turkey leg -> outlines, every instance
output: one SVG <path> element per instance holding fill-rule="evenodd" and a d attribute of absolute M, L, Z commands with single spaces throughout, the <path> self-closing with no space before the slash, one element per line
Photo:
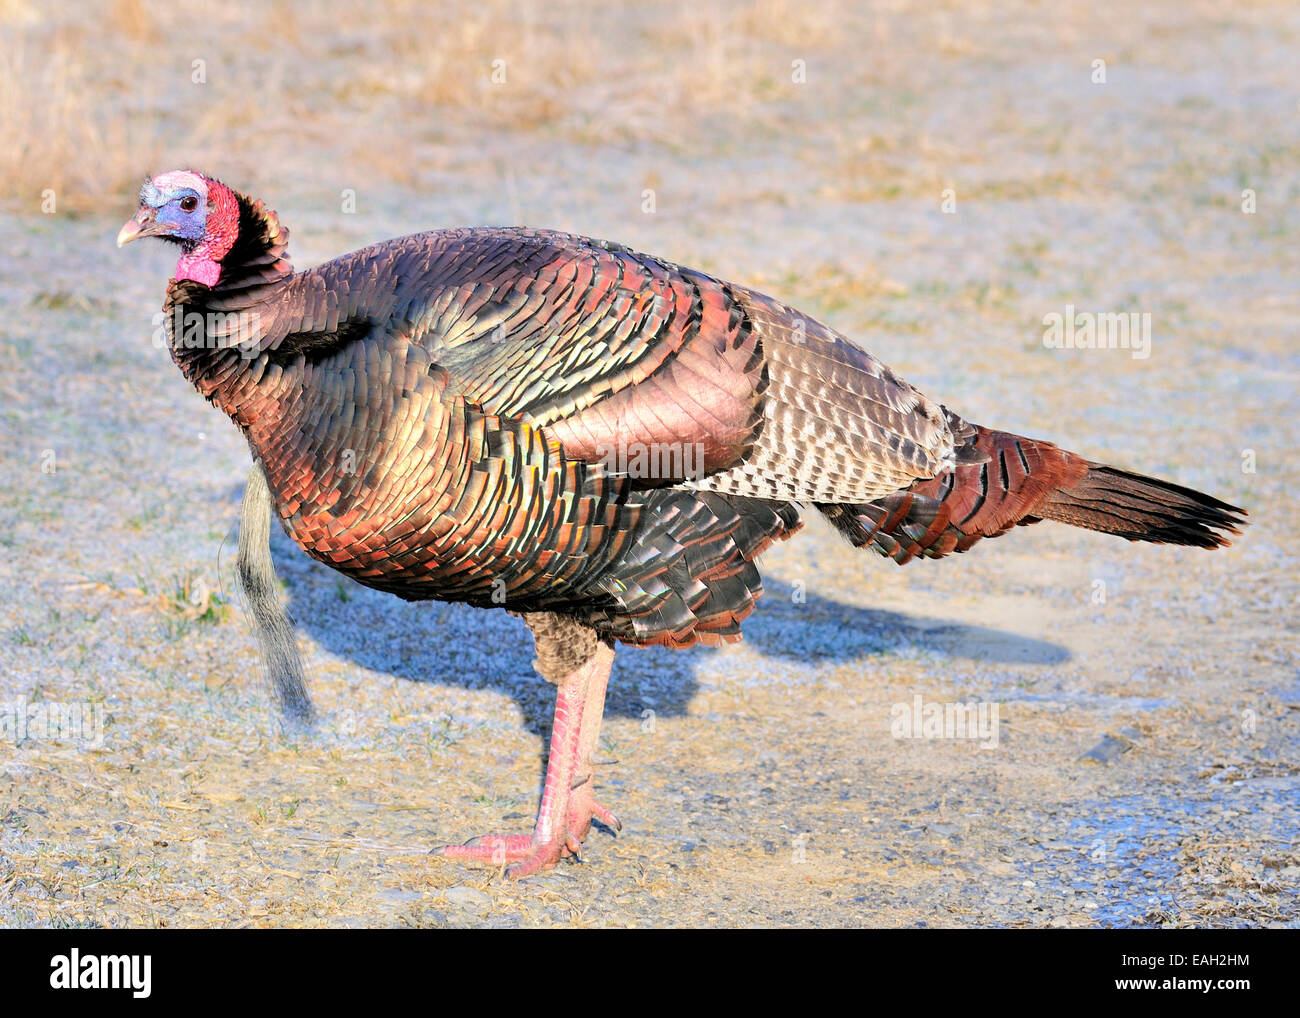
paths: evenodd
<path fill-rule="evenodd" d="M 594 769 L 590 759 L 597 743 L 614 649 L 592 630 L 561 616 L 541 612 L 524 616 L 535 636 L 537 656 L 533 666 L 558 688 L 547 768 L 536 824 L 532 835 L 485 835 L 461 845 L 446 846 L 440 851 L 445 858 L 484 861 L 507 866 L 507 876 L 522 877 L 553 867 L 562 857 L 579 855 L 594 818 L 616 831 L 622 827 L 618 819 L 594 799 Z"/>

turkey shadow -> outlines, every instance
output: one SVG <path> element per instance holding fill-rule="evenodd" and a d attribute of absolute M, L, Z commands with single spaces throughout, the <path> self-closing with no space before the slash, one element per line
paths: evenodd
<path fill-rule="evenodd" d="M 439 602 L 410 602 L 364 587 L 305 556 L 277 527 L 272 534 L 272 553 L 276 569 L 289 591 L 288 609 L 298 629 L 330 653 L 375 672 L 409 680 L 491 690 L 516 700 L 530 732 L 548 734 L 555 695 L 532 668 L 532 637 L 522 620 L 505 612 Z M 765 595 L 745 625 L 745 640 L 776 667 L 862 661 L 864 669 L 872 667 L 872 660 L 902 649 L 919 648 L 982 664 L 1013 663 L 1058 664 L 1071 656 L 1061 645 L 989 627 L 968 625 L 886 609 L 866 608 L 801 591 L 771 579 L 765 581 Z M 697 673 L 703 663 L 726 652 L 701 646 L 683 651 L 618 646 L 606 706 L 606 715 L 641 718 L 648 708 L 663 716 L 683 715 L 699 688 Z"/>

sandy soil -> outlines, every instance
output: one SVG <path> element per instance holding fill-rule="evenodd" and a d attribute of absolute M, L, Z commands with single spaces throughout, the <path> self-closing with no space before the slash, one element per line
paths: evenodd
<path fill-rule="evenodd" d="M 604 236 L 773 292 L 852 336 L 962 415 L 1209 491 L 1250 510 L 1255 525 L 1225 552 L 1141 546 L 1048 524 L 1018 531 L 957 558 L 903 567 L 848 549 L 820 523 L 764 558 L 768 592 L 739 646 L 679 653 L 620 650 L 603 732 L 602 800 L 625 820 L 622 834 L 592 833 L 585 860 L 521 884 L 428 856 L 431 846 L 532 822 L 551 703 L 522 623 L 499 612 L 401 603 L 342 580 L 276 536 L 274 549 L 323 719 L 314 735 L 280 732 L 231 577 L 234 523 L 249 457 L 233 427 L 189 389 L 149 334 L 171 264 L 165 249 L 113 251 L 112 235 L 134 207 L 129 183 L 97 180 L 70 152 L 60 212 L 40 213 L 43 168 L 10 164 L 0 237 L 0 705 L 101 705 L 103 740 L 0 737 L 0 924 L 46 926 L 1300 925 L 1300 685 L 1296 651 L 1300 214 L 1300 12 L 1285 3 L 1229 11 L 1171 3 L 1109 15 L 1098 4 L 914 12 L 849 4 L 814 22 L 772 2 L 688 15 L 528 7 L 507 101 L 383 48 L 390 23 L 246 27 L 229 15 L 197 54 L 139 4 L 122 3 L 100 33 L 141 54 L 138 80 L 107 77 L 89 49 L 80 80 L 105 123 L 157 127 L 111 164 L 131 177 L 192 162 L 266 198 L 292 230 L 300 266 L 384 237 L 435 226 L 519 222 Z M 1151 314 L 1151 354 L 1045 349 L 1043 317 L 1066 308 Z M 892 711 L 922 702 L 997 704 L 997 741 L 894 737 Z M 12 2 L 0 9 L 0 28 L 15 54 L 55 29 Z M 463 51 L 488 56 L 515 29 L 465 16 Z M 191 95 L 174 83 L 202 55 L 214 74 L 210 92 Z M 75 52 L 98 29 L 58 28 Z M 357 213 L 340 212 L 342 190 L 356 191 Z M 792 60 L 806 61 L 806 83 L 790 82 Z"/>

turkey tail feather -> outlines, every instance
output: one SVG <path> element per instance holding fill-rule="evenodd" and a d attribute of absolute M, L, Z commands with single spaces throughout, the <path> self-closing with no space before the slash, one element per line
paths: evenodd
<path fill-rule="evenodd" d="M 251 609 L 263 665 L 274 689 L 283 715 L 288 720 L 305 725 L 313 724 L 315 713 L 305 682 L 303 667 L 292 623 L 280 599 L 269 543 L 272 500 L 266 477 L 260 464 L 255 462 L 248 479 L 241 508 L 237 560 L 237 570 L 242 590 Z"/>
<path fill-rule="evenodd" d="M 1134 540 L 1212 548 L 1229 545 L 1227 534 L 1238 534 L 1247 514 L 1244 510 L 1187 487 L 1086 460 L 1050 443 L 976 426 L 958 451 L 955 468 L 867 504 L 818 504 L 818 508 L 855 546 L 870 546 L 901 564 L 919 556 L 933 558 L 966 550 L 981 538 L 998 536 L 1013 527 L 1049 519 Z"/>
<path fill-rule="evenodd" d="M 1230 545 L 1225 533 L 1238 534 L 1246 514 L 1244 510 L 1192 489 L 1169 482 L 1097 463 L 1090 463 L 1087 474 L 1070 488 L 1051 492 L 1037 510 L 1039 517 L 1116 535 L 1132 540 L 1215 548 Z"/>

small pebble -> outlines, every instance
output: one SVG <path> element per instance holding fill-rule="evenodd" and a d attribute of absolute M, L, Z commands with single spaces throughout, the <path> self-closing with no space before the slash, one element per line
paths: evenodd
<path fill-rule="evenodd" d="M 492 900 L 490 896 L 479 890 L 465 885 L 457 885 L 446 890 L 445 898 L 448 903 L 458 907 L 482 911 L 490 907 Z"/>

